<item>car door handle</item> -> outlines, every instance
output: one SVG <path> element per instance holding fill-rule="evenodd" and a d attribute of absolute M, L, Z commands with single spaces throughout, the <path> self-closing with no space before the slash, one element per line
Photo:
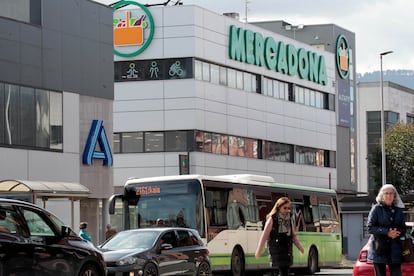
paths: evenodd
<path fill-rule="evenodd" d="M 46 249 L 43 247 L 34 247 L 34 250 L 38 252 L 46 252 Z"/>

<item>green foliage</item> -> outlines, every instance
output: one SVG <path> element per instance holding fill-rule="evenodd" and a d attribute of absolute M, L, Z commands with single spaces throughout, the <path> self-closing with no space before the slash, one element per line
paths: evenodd
<path fill-rule="evenodd" d="M 385 136 L 385 144 L 387 175 L 387 183 L 393 184 L 403 195 L 413 190 L 414 180 L 414 124 L 409 124 L 399 123 L 387 130 Z M 375 181 L 381 185 L 381 145 L 379 145 L 377 152 L 370 158 L 370 162 L 375 166 L 375 175 L 374 177 Z"/>

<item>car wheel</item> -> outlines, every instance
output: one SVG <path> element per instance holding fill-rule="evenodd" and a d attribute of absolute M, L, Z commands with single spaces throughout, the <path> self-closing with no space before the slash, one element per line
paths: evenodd
<path fill-rule="evenodd" d="M 231 272 L 233 276 L 244 276 L 245 269 L 244 258 L 240 250 L 235 248 L 233 251 L 231 259 Z"/>
<path fill-rule="evenodd" d="M 153 263 L 149 263 L 145 265 L 143 272 L 143 276 L 156 276 L 158 275 L 156 266 Z"/>
<path fill-rule="evenodd" d="M 318 273 L 318 255 L 316 250 L 314 249 L 316 248 L 311 248 L 308 259 L 308 274 L 314 275 L 317 271 Z"/>
<path fill-rule="evenodd" d="M 201 262 L 198 268 L 197 276 L 210 276 L 211 274 L 211 270 L 210 265 L 206 262 Z"/>
<path fill-rule="evenodd" d="M 79 276 L 101 276 L 98 270 L 95 265 L 89 264 L 87 264 L 83 266 L 80 271 Z"/>

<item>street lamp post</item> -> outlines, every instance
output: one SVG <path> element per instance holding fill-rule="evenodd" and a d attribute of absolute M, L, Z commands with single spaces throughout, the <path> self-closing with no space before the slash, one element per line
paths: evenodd
<path fill-rule="evenodd" d="M 380 82 L 381 102 L 381 152 L 382 156 L 381 161 L 382 168 L 381 166 L 382 178 L 382 185 L 386 185 L 386 162 L 385 141 L 385 127 L 384 110 L 383 79 L 382 59 L 385 55 L 393 53 L 393 51 L 388 51 L 380 53 Z"/>

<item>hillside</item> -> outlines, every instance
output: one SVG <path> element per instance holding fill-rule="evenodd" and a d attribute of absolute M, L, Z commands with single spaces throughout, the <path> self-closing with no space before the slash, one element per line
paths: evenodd
<path fill-rule="evenodd" d="M 383 72 L 384 80 L 385 81 L 390 81 L 409 88 L 414 89 L 414 71 L 412 70 L 388 70 Z M 373 72 L 361 74 L 357 74 L 357 81 L 360 82 L 379 82 L 380 80 L 380 71 L 375 71 Z"/>

